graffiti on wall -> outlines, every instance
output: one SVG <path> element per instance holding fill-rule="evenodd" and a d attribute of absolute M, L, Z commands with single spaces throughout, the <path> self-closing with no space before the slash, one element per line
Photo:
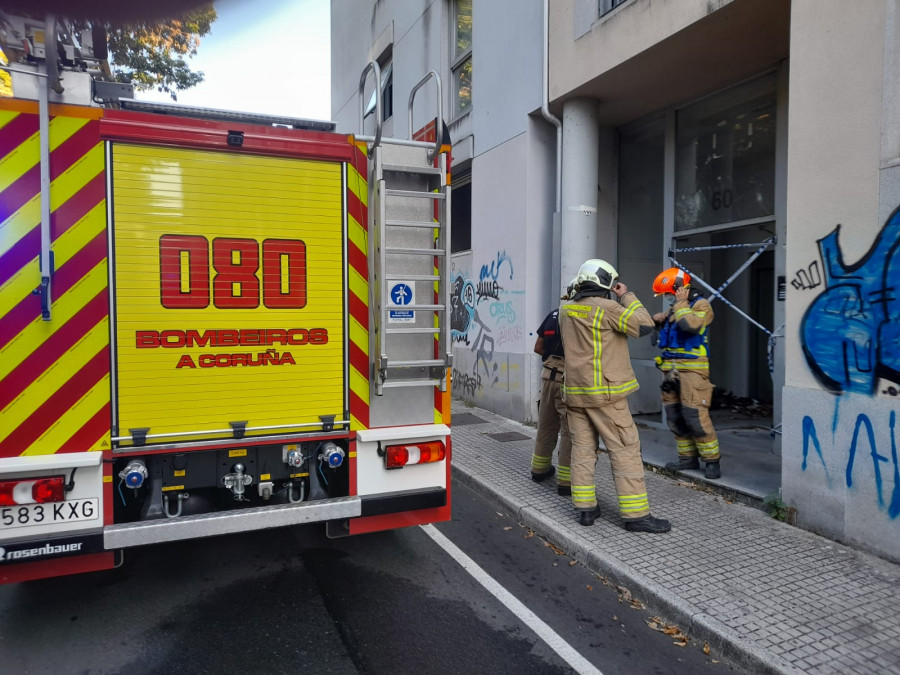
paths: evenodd
<path fill-rule="evenodd" d="M 867 254 L 852 267 L 844 264 L 838 241 L 840 226 L 818 242 L 824 270 L 825 287 L 809 306 L 801 322 L 801 340 L 806 361 L 820 384 L 833 393 L 851 392 L 874 395 L 881 379 L 898 384 L 900 380 L 900 264 L 900 208 L 887 221 Z"/>
<path fill-rule="evenodd" d="M 824 471 L 826 485 L 831 489 L 840 474 L 847 489 L 852 488 L 864 464 L 870 464 L 875 498 L 880 509 L 894 520 L 900 515 L 900 464 L 898 460 L 895 411 L 890 409 L 884 421 L 866 412 L 856 413 L 850 436 L 849 427 L 839 435 L 841 400 L 848 396 L 876 397 L 897 395 L 900 382 L 900 208 L 888 218 L 868 252 L 853 266 L 845 265 L 839 243 L 840 225 L 818 242 L 825 285 L 808 306 L 800 324 L 800 339 L 806 361 L 817 382 L 836 397 L 830 432 L 833 443 L 848 438 L 845 464 L 838 473 L 836 467 L 828 467 L 813 415 L 805 415 L 802 420 L 802 468 L 805 472 L 812 462 L 818 462 Z M 818 267 L 810 265 L 802 285 L 793 287 L 804 290 L 819 286 Z M 885 493 L 885 476 L 893 487 L 889 498 Z"/>
<path fill-rule="evenodd" d="M 514 267 L 512 257 L 503 249 L 481 266 L 477 279 L 468 279 L 458 272 L 455 276 L 451 288 L 451 337 L 459 345 L 468 347 L 473 354 L 472 367 L 467 373 L 455 368 L 452 373 L 455 390 L 461 395 L 471 399 L 485 388 L 510 390 L 511 375 L 518 366 L 509 362 L 508 357 L 498 358 L 499 348 L 522 339 L 525 334 L 517 324 L 516 301 L 508 297 L 517 294 L 503 285 L 514 280 Z"/>

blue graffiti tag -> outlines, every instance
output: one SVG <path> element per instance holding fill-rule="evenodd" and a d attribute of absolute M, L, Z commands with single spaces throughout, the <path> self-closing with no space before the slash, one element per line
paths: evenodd
<path fill-rule="evenodd" d="M 490 279 L 497 282 L 500 272 L 500 268 L 505 261 L 509 266 L 509 279 L 513 280 L 513 264 L 511 259 L 504 250 L 503 252 L 498 252 L 496 260 L 491 262 L 490 265 L 482 265 L 480 272 L 480 276 L 479 281 Z"/>
<path fill-rule="evenodd" d="M 900 514 L 900 460 L 898 456 L 896 441 L 896 411 L 891 410 L 889 417 L 889 431 L 891 447 L 891 457 L 886 457 L 878 452 L 873 424 L 866 414 L 858 414 L 850 444 L 845 474 L 845 481 L 847 488 L 853 488 L 853 473 L 862 430 L 867 441 L 875 479 L 876 496 L 879 508 L 886 509 L 890 519 L 895 520 Z M 816 430 L 815 423 L 810 416 L 804 416 L 802 424 L 802 446 L 803 458 L 801 469 L 806 472 L 808 465 L 809 444 L 812 444 L 826 473 L 826 481 L 830 490 L 831 482 Z M 890 503 L 885 508 L 884 489 L 881 464 L 891 462 L 893 469 L 893 485 Z"/>
<path fill-rule="evenodd" d="M 821 385 L 833 393 L 854 392 L 875 396 L 880 377 L 900 384 L 900 297 L 896 293 L 896 285 L 900 279 L 900 208 L 887 221 L 868 252 L 860 261 L 849 267 L 844 264 L 839 241 L 840 225 L 817 243 L 824 264 L 825 288 L 808 307 L 800 326 L 801 343 L 808 365 Z"/>

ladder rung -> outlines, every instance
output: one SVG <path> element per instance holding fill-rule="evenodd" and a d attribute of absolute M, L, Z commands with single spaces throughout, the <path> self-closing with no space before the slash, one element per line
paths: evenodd
<path fill-rule="evenodd" d="M 440 256 L 445 256 L 445 250 L 435 249 L 413 248 L 385 247 L 385 254 L 423 255 Z"/>
<path fill-rule="evenodd" d="M 441 381 L 434 379 L 416 379 L 412 380 L 387 380 L 381 385 L 385 388 L 411 387 L 422 386 L 434 387 L 441 385 Z"/>
<path fill-rule="evenodd" d="M 391 306 L 387 308 L 391 311 L 404 311 L 408 310 L 417 311 L 417 310 L 424 311 L 441 311 L 445 309 L 445 305 L 441 304 L 409 304 L 411 305 Z"/>
<path fill-rule="evenodd" d="M 406 361 L 388 360 L 388 368 L 426 367 L 435 366 L 446 366 L 446 364 L 443 360 L 435 359 L 428 359 L 426 360 L 410 360 Z"/>
<path fill-rule="evenodd" d="M 413 228 L 417 228 L 440 229 L 442 223 L 436 222 L 413 221 L 397 220 L 385 220 L 385 226 L 389 226 Z"/>
<path fill-rule="evenodd" d="M 441 169 L 433 166 L 420 166 L 389 164 L 383 164 L 382 167 L 383 171 L 387 171 L 401 173 L 434 175 L 441 175 Z"/>
<path fill-rule="evenodd" d="M 405 275 L 395 274 L 392 274 L 383 276 L 387 280 L 431 281 L 440 281 L 441 277 L 438 275 L 421 275 L 409 274 Z"/>
<path fill-rule="evenodd" d="M 438 328 L 409 327 L 411 328 L 388 328 L 384 330 L 388 334 L 438 334 L 442 330 Z"/>
<path fill-rule="evenodd" d="M 416 191 L 392 189 L 386 189 L 384 193 L 388 196 L 415 198 L 424 198 L 441 200 L 445 198 L 445 194 L 440 192 L 420 191 Z"/>

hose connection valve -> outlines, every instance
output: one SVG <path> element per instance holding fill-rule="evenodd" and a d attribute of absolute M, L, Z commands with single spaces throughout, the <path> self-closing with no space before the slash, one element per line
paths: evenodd
<path fill-rule="evenodd" d="M 147 467 L 142 460 L 131 460 L 128 464 L 118 475 L 128 488 L 133 489 L 137 489 L 141 487 L 148 475 Z"/>
<path fill-rule="evenodd" d="M 321 458 L 331 469 L 336 469 L 341 466 L 344 460 L 345 456 L 344 450 L 332 442 L 327 442 L 323 447 Z"/>

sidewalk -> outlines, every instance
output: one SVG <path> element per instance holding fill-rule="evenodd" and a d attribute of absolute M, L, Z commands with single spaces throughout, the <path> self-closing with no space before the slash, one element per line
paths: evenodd
<path fill-rule="evenodd" d="M 578 525 L 570 499 L 557 496 L 554 479 L 538 484 L 528 479 L 535 429 L 453 400 L 453 462 L 455 477 L 511 510 L 518 520 L 609 580 L 630 589 L 636 598 L 690 635 L 756 673 L 900 673 L 900 566 L 779 522 L 759 510 L 692 488 L 689 482 L 649 472 L 645 473 L 653 514 L 672 520 L 673 532 L 662 535 L 628 533 L 620 526 L 608 458 L 601 453 L 597 471 L 598 498 L 604 515 L 590 528 Z M 670 437 L 662 430 L 640 428 L 644 456 L 666 457 L 672 453 Z M 727 448 L 722 463 L 724 480 L 729 470 Z"/>

